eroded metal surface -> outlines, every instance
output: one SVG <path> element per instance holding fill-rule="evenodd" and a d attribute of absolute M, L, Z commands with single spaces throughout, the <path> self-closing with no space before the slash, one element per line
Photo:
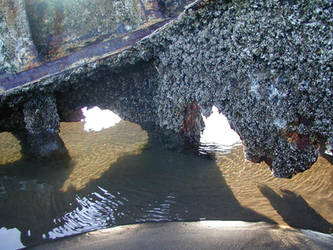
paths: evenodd
<path fill-rule="evenodd" d="M 172 0 L 168 1 L 152 0 L 131 0 L 115 1 L 99 0 L 95 1 L 79 0 L 72 0 L 68 1 L 58 0 L 4 0 L 0 5 L 3 10 L 0 11 L 1 23 L 0 27 L 4 36 L 0 41 L 0 88 L 2 92 L 21 85 L 25 83 L 34 81 L 47 75 L 51 75 L 69 68 L 73 65 L 95 60 L 104 55 L 109 56 L 129 47 L 179 15 L 186 5 L 194 1 L 188 0 Z"/>
<path fill-rule="evenodd" d="M 15 74 L 12 75 L 0 81 L 0 86 L 6 91 L 10 89 L 24 85 L 26 83 L 32 82 L 48 75 L 52 75 L 74 67 L 78 64 L 82 64 L 97 60 L 97 59 L 102 60 L 103 56 L 108 57 L 112 56 L 129 47 L 150 34 L 173 19 L 168 19 L 152 24 L 145 28 L 114 38 L 104 38 L 106 40 L 86 47 L 62 58 L 44 64 L 38 67 Z"/>

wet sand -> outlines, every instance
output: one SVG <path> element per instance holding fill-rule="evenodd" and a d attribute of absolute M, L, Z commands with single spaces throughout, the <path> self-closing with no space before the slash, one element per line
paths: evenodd
<path fill-rule="evenodd" d="M 190 151 L 181 152 L 163 149 L 159 142 L 151 141 L 149 133 L 135 124 L 122 121 L 113 127 L 97 132 L 85 132 L 83 123 L 62 123 L 60 135 L 68 150 L 70 158 L 47 162 L 26 159 L 21 155 L 19 142 L 11 133 L 0 133 L 0 160 L 0 222 L 4 231 L 14 229 L 21 235 L 16 240 L 27 247 L 70 236 L 106 228 L 142 223 L 161 222 L 184 222 L 204 220 L 263 222 L 296 228 L 308 229 L 324 233 L 333 233 L 333 164 L 321 156 L 311 169 L 290 179 L 280 179 L 272 176 L 267 165 L 251 163 L 245 160 L 242 146 L 236 144 L 225 152 L 214 149 L 215 158 L 199 156 Z M 0 241 L 5 242 L 6 236 L 0 232 Z"/>

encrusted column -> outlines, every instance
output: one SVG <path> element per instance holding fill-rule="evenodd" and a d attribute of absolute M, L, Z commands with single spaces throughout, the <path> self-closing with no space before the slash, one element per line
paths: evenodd
<path fill-rule="evenodd" d="M 61 139 L 58 134 L 59 130 L 59 116 L 58 116 L 55 98 L 51 95 L 47 95 L 34 98 L 25 103 L 23 111 L 24 117 L 25 126 L 26 132 L 25 130 L 24 140 L 22 150 L 25 153 L 32 156 L 40 158 L 47 158 L 59 155 L 65 154 L 67 151 L 62 140 Z"/>

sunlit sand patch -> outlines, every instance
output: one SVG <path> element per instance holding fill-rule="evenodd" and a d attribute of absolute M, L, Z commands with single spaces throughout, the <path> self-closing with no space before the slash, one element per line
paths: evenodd
<path fill-rule="evenodd" d="M 66 179 L 60 190 L 64 192 L 71 188 L 78 190 L 82 189 L 88 185 L 91 181 L 98 179 L 111 168 L 114 163 L 121 157 L 127 154 L 135 155 L 140 153 L 148 138 L 147 132 L 142 129 L 139 125 L 125 121 L 121 121 L 119 125 L 96 132 L 88 132 L 83 129 L 84 125 L 82 122 L 66 123 L 61 123 L 61 131 L 60 135 L 64 142 L 73 163 L 73 168 L 70 174 Z"/>
<path fill-rule="evenodd" d="M 19 141 L 15 136 L 8 132 L 4 132 L 0 133 L 0 143 L 1 141 L 0 148 L 0 167 L 2 164 L 2 166 L 13 163 L 21 159 L 22 157 L 21 150 L 21 146 Z"/>
<path fill-rule="evenodd" d="M 261 185 L 265 185 L 272 189 L 278 195 L 282 195 L 282 190 L 288 190 L 296 195 L 300 195 L 314 210 L 328 221 L 333 222 L 332 210 L 333 194 L 333 184 L 331 178 L 333 175 L 333 169 L 324 158 L 320 157 L 316 163 L 308 170 L 303 173 L 299 173 L 291 179 L 283 179 L 272 176 L 268 166 L 264 163 L 257 164 L 250 162 L 245 159 L 243 151 L 238 134 L 230 128 L 227 118 L 218 113 L 218 109 L 214 106 L 212 115 L 207 118 L 203 117 L 206 127 L 201 138 L 201 142 L 204 146 L 213 147 L 216 154 L 216 163 L 220 170 L 222 176 L 237 200 L 242 206 L 253 210 L 261 214 L 266 216 L 281 225 L 287 225 L 286 221 L 272 205 L 268 198 L 263 195 L 260 191 Z M 316 200 L 311 196 L 316 193 Z"/>
<path fill-rule="evenodd" d="M 267 197 L 260 192 L 260 187 L 265 184 L 278 195 L 282 195 L 282 190 L 288 190 L 300 196 L 319 214 L 332 224 L 333 222 L 332 206 L 333 198 L 333 181 L 332 183 L 333 170 L 332 166 L 324 158 L 319 157 L 317 162 L 308 170 L 295 176 L 291 179 L 277 178 L 271 175 L 268 165 L 264 163 L 259 164 L 250 162 L 245 159 L 242 147 L 239 146 L 232 149 L 229 155 L 224 154 L 223 157 L 217 158 L 217 164 L 226 183 L 235 197 L 242 206 L 253 210 L 261 214 L 266 216 L 281 225 L 288 225 L 285 221 L 272 205 Z M 316 196 L 314 199 L 314 193 Z"/>

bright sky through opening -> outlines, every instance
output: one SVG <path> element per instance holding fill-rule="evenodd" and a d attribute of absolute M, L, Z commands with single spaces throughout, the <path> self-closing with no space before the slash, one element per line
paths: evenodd
<path fill-rule="evenodd" d="M 92 109 L 87 109 L 87 107 L 83 108 L 82 111 L 85 118 L 85 119 L 81 120 L 84 121 L 84 130 L 89 132 L 90 131 L 98 131 L 111 127 L 115 125 L 121 121 L 121 118 L 110 110 L 101 110 L 100 108 L 96 107 L 90 108 Z"/>
<path fill-rule="evenodd" d="M 219 114 L 218 110 L 214 105 L 212 109 L 212 114 L 207 118 L 203 117 L 205 124 L 205 129 L 201 136 L 201 143 L 210 144 L 216 144 L 226 146 L 231 146 L 241 141 L 238 135 L 235 131 L 231 129 L 229 123 L 227 119 L 223 114 Z M 85 119 L 83 119 L 84 123 L 84 129 L 87 131 L 99 131 L 113 126 L 120 122 L 121 118 L 110 110 L 102 110 L 96 106 L 90 109 L 85 108 L 82 109 Z"/>
<path fill-rule="evenodd" d="M 212 109 L 212 114 L 207 118 L 203 117 L 205 124 L 205 128 L 201 136 L 201 143 L 212 144 L 217 144 L 225 146 L 230 146 L 240 142 L 240 138 L 236 132 L 232 129 L 231 128 L 227 119 L 223 114 L 219 114 L 218 110 L 214 105 Z"/>

